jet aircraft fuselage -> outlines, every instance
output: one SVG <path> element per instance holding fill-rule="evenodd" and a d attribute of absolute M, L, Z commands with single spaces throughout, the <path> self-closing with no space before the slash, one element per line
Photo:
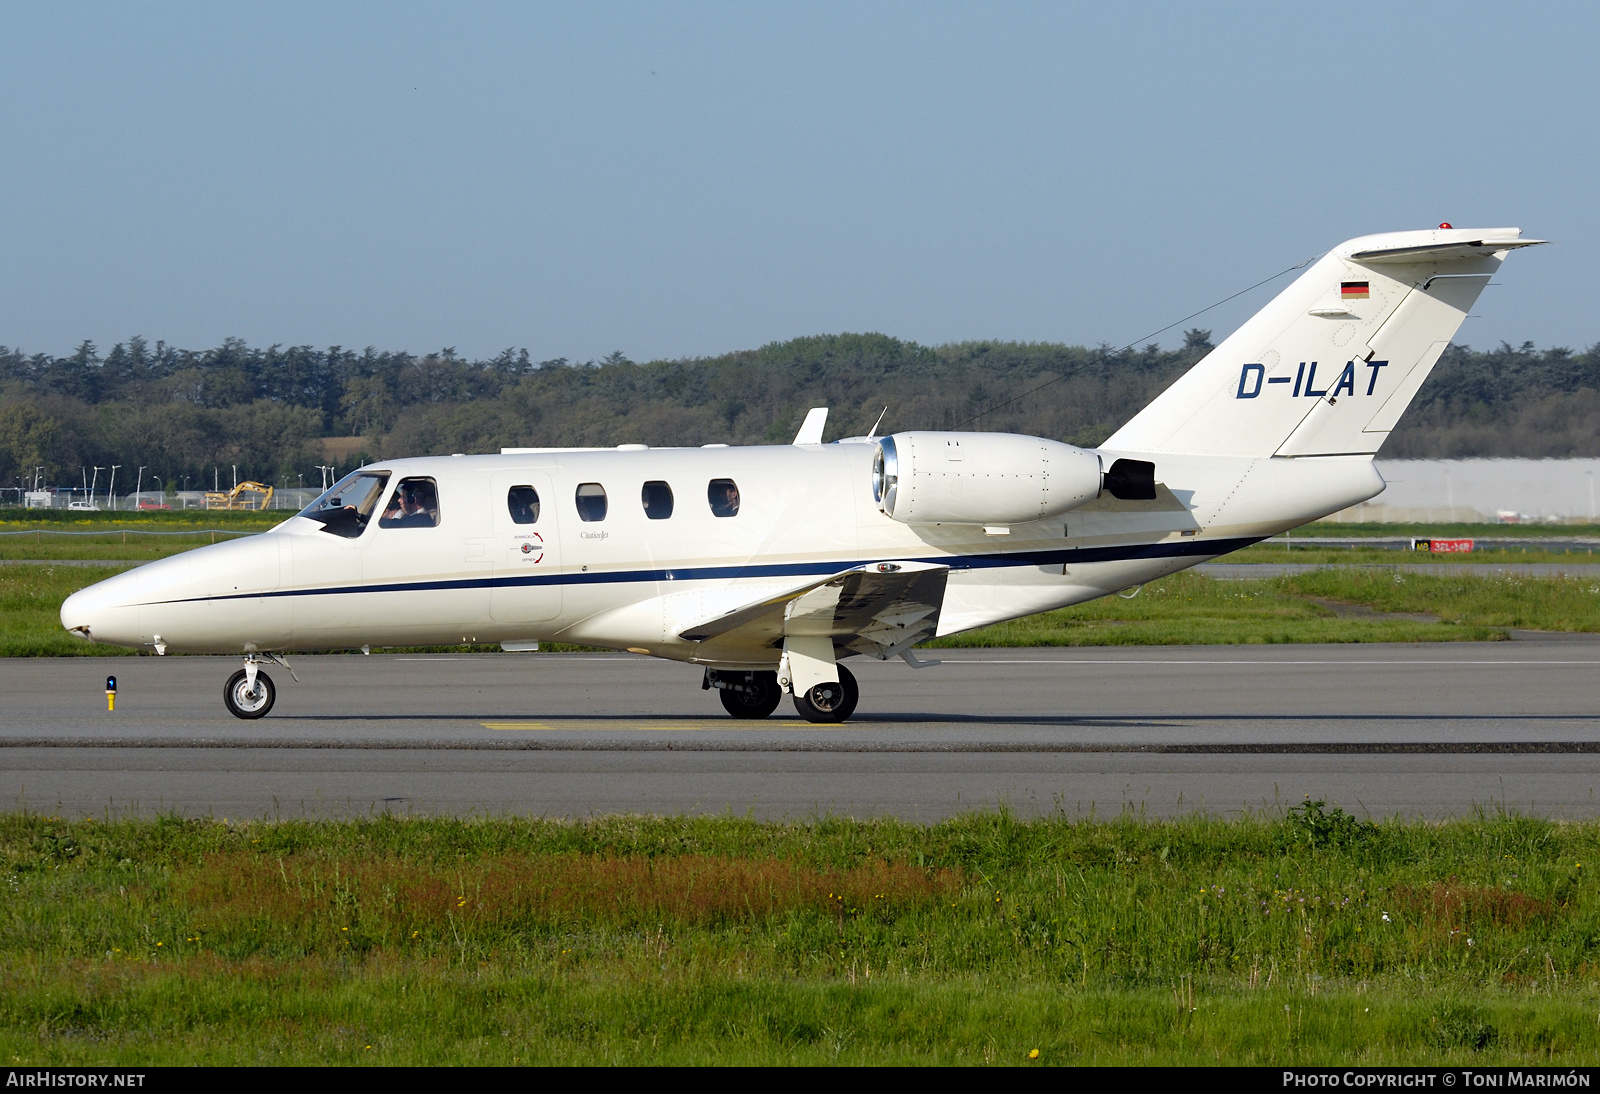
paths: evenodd
<path fill-rule="evenodd" d="M 374 513 L 353 538 L 329 533 L 321 522 L 299 515 L 258 537 L 210 546 L 139 567 L 77 597 L 63 617 L 98 641 L 192 653 L 268 652 L 381 646 L 556 641 L 622 648 L 719 667 L 773 667 L 782 652 L 768 641 L 684 640 L 682 629 L 800 583 L 881 562 L 917 562 L 950 568 L 936 633 L 946 634 L 1080 602 L 1150 581 L 1377 494 L 1383 486 L 1369 459 L 1336 457 L 1296 470 L 1294 504 L 1226 514 L 1223 505 L 1241 479 L 1264 471 L 1251 459 L 1163 458 L 1164 485 L 1154 501 L 1122 501 L 1108 495 L 1054 518 L 1004 525 L 906 525 L 885 516 L 874 502 L 871 442 L 817 445 L 563 452 L 393 460 L 362 469 L 390 491 L 406 480 L 427 479 L 437 489 L 437 524 L 385 527 Z M 538 519 L 516 524 L 508 498 L 530 488 L 538 495 Z M 718 517 L 708 495 L 726 481 L 738 489 L 738 511 Z"/>

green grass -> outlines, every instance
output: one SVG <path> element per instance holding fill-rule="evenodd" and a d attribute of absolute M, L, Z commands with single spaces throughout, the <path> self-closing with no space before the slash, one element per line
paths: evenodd
<path fill-rule="evenodd" d="M 1496 538 L 1600 537 L 1600 524 L 1566 523 L 1490 524 L 1447 523 L 1443 524 L 1349 523 L 1318 521 L 1294 529 L 1290 536 L 1344 537 L 1371 536 L 1418 538 Z"/>
<path fill-rule="evenodd" d="M 1600 579 L 1417 574 L 1388 570 L 1325 569 L 1286 577 L 1257 580 L 1217 580 L 1187 571 L 1146 586 L 1132 599 L 1115 596 L 937 640 L 934 647 L 1011 646 L 1061 646 L 1490 640 L 1507 638 L 1509 629 L 1600 632 Z M 1438 622 L 1396 618 L 1393 613 L 1434 615 Z"/>
<path fill-rule="evenodd" d="M 0 560 L 123 560 L 146 561 L 169 556 L 207 544 L 267 530 L 293 514 L 286 511 L 238 512 L 191 510 L 166 513 L 92 513 L 51 510 L 30 511 L 0 509 Z"/>
<path fill-rule="evenodd" d="M 1441 625 L 1475 628 L 1518 628 L 1578 632 L 1600 632 L 1600 576 L 1539 578 L 1516 575 L 1482 577 L 1451 573 L 1420 574 L 1390 570 L 1351 570 L 1324 569 L 1282 578 L 1278 585 L 1299 595 L 1357 604 L 1375 611 L 1395 613 L 1432 613 L 1441 617 Z"/>
<path fill-rule="evenodd" d="M 1279 542 L 1248 547 L 1217 559 L 1221 563 L 1277 563 L 1335 565 L 1424 565 L 1447 566 L 1463 564 L 1487 564 L 1522 565 L 1538 563 L 1593 564 L 1600 568 L 1600 556 L 1595 556 L 1589 547 L 1574 547 L 1565 551 L 1518 548 L 1486 550 L 1479 549 L 1469 553 L 1431 553 L 1375 548 L 1285 546 Z"/>
<path fill-rule="evenodd" d="M 35 510 L 16 508 L 0 508 L 0 530 L 120 530 L 126 528 L 176 529 L 200 527 L 233 528 L 243 530 L 263 531 L 295 515 L 293 510 L 237 511 L 195 509 L 162 511 L 76 511 L 63 509 Z"/>
<path fill-rule="evenodd" d="M 60 620 L 60 604 L 73 592 L 126 570 L 127 566 L 81 566 L 12 565 L 0 567 L 0 657 L 137 655 L 140 651 L 111 646 L 90 644 L 65 631 Z"/>
<path fill-rule="evenodd" d="M 241 537 L 228 534 L 229 530 L 178 534 L 142 535 L 136 530 L 100 534 L 74 534 L 70 539 L 45 532 L 21 536 L 0 536 L 0 561 L 54 561 L 69 560 L 119 562 L 123 561 L 144 562 L 164 558 L 217 542 Z"/>
<path fill-rule="evenodd" d="M 230 823 L 167 818 L 89 822 L 10 813 L 0 825 L 0 1052 L 19 1064 L 244 1063 L 1026 1063 L 1033 1048 L 1040 1063 L 1439 1064 L 1586 1063 L 1600 1050 L 1600 893 L 1590 877 L 1600 826 L 1487 815 L 1441 824 L 1363 821 L 1316 803 L 1276 817 L 1019 821 L 1005 813 L 968 815 L 929 828 L 890 820 L 763 823 L 732 818 L 422 819 Z"/>

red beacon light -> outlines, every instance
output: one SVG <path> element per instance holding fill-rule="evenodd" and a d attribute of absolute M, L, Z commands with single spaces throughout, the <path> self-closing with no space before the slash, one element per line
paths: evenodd
<path fill-rule="evenodd" d="M 1447 230 L 1452 229 L 1452 225 L 1448 222 L 1443 222 L 1439 224 L 1439 229 Z"/>

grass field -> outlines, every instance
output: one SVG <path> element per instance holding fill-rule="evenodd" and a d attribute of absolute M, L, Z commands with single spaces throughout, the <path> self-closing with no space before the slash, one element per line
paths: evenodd
<path fill-rule="evenodd" d="M 1600 538 L 1600 524 L 1582 523 L 1469 524 L 1465 523 L 1441 524 L 1350 523 L 1326 521 L 1317 521 L 1294 529 L 1291 536 L 1340 537 L 1379 536 L 1387 537 L 1484 538 L 1534 538 L 1565 537 Z"/>
<path fill-rule="evenodd" d="M 73 823 L 35 814 L 0 816 L 0 1051 L 14 1063 L 1030 1063 L 1169 1063 L 1590 1063 L 1600 1049 L 1600 895 L 1590 877 L 1600 826 L 1491 816 L 1440 824 L 1363 821 L 1307 803 L 1275 818 L 1159 822 L 969 815 L 930 828 L 890 821 L 765 824 L 736 819 L 606 818 L 587 821 L 393 819 L 235 823 L 165 819 Z"/>
<path fill-rule="evenodd" d="M 0 509 L 0 560 L 123 560 L 150 561 L 225 539 L 267 530 L 293 514 L 284 511 L 246 512 L 182 510 L 160 513 L 33 511 Z"/>
<path fill-rule="evenodd" d="M 1187 571 L 1148 585 L 1132 598 L 1114 596 L 935 641 L 932 646 L 1035 646 L 1447 641 L 1505 639 L 1511 629 L 1600 632 L 1600 578 L 1481 577 L 1468 575 L 1404 573 L 1392 570 L 1328 569 L 1290 576 L 1257 580 L 1217 580 Z"/>
<path fill-rule="evenodd" d="M 1469 553 L 1442 553 L 1435 555 L 1424 552 L 1378 548 L 1343 547 L 1304 547 L 1297 545 L 1287 550 L 1281 541 L 1254 545 L 1218 559 L 1222 563 L 1277 563 L 1339 565 L 1431 565 L 1445 567 L 1467 564 L 1503 564 L 1520 565 L 1542 563 L 1591 564 L 1600 565 L 1600 558 L 1588 546 L 1576 546 L 1563 550 L 1542 550 L 1534 548 L 1498 548 L 1493 550 L 1479 549 Z"/>
<path fill-rule="evenodd" d="M 78 511 L 62 509 L 40 509 L 0 508 L 0 530 L 116 530 L 139 527 L 161 529 L 203 527 L 235 528 L 259 531 L 272 527 L 293 515 L 291 510 L 242 511 L 183 509 L 144 511 Z"/>

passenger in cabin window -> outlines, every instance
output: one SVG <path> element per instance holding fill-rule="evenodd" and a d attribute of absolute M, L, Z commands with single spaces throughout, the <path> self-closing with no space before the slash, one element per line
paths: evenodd
<path fill-rule="evenodd" d="M 708 488 L 708 498 L 713 514 L 718 517 L 731 517 L 737 515 L 740 505 L 738 486 L 731 479 L 718 479 L 711 482 Z"/>
<path fill-rule="evenodd" d="M 597 483 L 582 483 L 576 488 L 575 501 L 580 519 L 586 522 L 602 521 L 606 519 L 608 504 L 606 492 L 603 486 Z"/>
<path fill-rule="evenodd" d="M 540 500 L 537 492 L 532 486 L 515 486 L 509 489 L 507 501 L 509 512 L 514 523 L 524 525 L 537 523 L 539 516 Z"/>

